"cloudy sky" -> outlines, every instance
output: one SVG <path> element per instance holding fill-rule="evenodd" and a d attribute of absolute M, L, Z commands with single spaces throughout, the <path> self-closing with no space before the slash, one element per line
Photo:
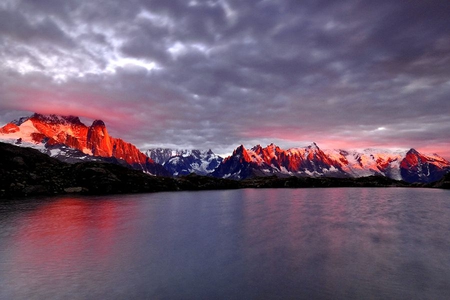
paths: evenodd
<path fill-rule="evenodd" d="M 450 159 L 450 4 L 449 0 L 407 1 L 234 0 L 138 0 L 116 1 L 78 0 L 2 0 L 0 6 L 0 124 L 37 112 L 79 116 L 88 124 L 94 119 L 104 120 L 111 135 L 122 138 L 142 148 L 155 147 L 210 148 L 220 154 L 229 153 L 240 144 L 251 147 L 257 144 L 265 145 L 273 142 L 285 148 L 306 145 L 314 141 L 322 148 L 358 148 L 375 147 L 414 148 L 427 152 L 436 152 Z"/>

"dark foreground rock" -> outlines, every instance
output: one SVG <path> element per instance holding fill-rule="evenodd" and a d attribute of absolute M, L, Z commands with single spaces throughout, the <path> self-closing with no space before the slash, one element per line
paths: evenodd
<path fill-rule="evenodd" d="M 194 190 L 232 189 L 243 188 L 294 188 L 329 187 L 408 187 L 413 185 L 402 181 L 397 181 L 381 176 L 374 176 L 359 178 L 330 178 L 290 177 L 280 178 L 275 176 L 267 177 L 260 177 L 239 181 L 227 179 L 222 179 L 192 174 L 187 176 L 176 178 L 151 176 L 136 170 L 113 164 L 98 162 L 87 162 L 72 164 L 65 163 L 45 155 L 34 149 L 18 147 L 8 144 L 0 143 L 0 198 L 5 198 L 44 195 L 70 194 L 74 193 L 87 194 L 104 194 L 137 193 L 167 191 Z M 428 186 L 433 187 L 450 188 L 450 173 L 440 181 Z"/>
<path fill-rule="evenodd" d="M 240 187 L 238 181 L 201 176 L 193 174 L 175 179 L 170 177 L 152 176 L 136 170 L 119 165 L 102 162 L 85 162 L 73 164 L 65 163 L 50 157 L 34 149 L 18 147 L 0 142 L 0 198 L 5 198 L 29 196 L 67 194 L 77 193 L 84 194 L 104 194 L 139 193 L 165 191 L 192 190 L 228 189 Z"/>
<path fill-rule="evenodd" d="M 223 179 L 205 176 L 201 176 L 194 173 L 190 173 L 192 174 L 186 176 L 180 177 L 176 179 L 178 188 L 181 190 L 208 190 L 229 189 L 236 189 L 242 187 L 239 181 L 227 179 Z"/>
<path fill-rule="evenodd" d="M 443 178 L 437 181 L 427 185 L 427 187 L 438 188 L 446 189 L 450 189 L 450 173 L 447 173 Z"/>
<path fill-rule="evenodd" d="M 291 177 L 279 178 L 275 176 L 269 177 L 259 177 L 251 179 L 247 179 L 240 182 L 241 187 L 258 188 L 299 188 L 322 187 L 411 187 L 409 183 L 402 181 L 393 180 L 383 176 L 372 176 L 356 178 L 339 178 L 321 177 L 317 178 L 307 177 Z"/>
<path fill-rule="evenodd" d="M 40 195 L 49 195 L 69 193 L 104 194 L 119 193 L 152 192 L 178 189 L 174 179 L 165 177 L 155 177 L 136 170 L 113 164 L 98 162 L 91 162 L 68 164 L 52 158 L 33 149 L 17 147 L 9 144 L 0 143 L 0 198 Z"/>

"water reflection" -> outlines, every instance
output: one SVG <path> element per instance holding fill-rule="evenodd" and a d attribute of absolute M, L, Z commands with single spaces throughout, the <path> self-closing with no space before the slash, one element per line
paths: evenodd
<path fill-rule="evenodd" d="M 128 236 L 133 236 L 138 228 L 134 226 L 120 226 L 123 219 L 135 218 L 138 212 L 138 207 L 121 201 L 111 201 L 104 199 L 89 200 L 77 198 L 64 198 L 57 201 L 44 202 L 35 210 L 20 215 L 21 219 L 14 227 L 14 233 L 1 241 L 2 273 L 7 275 L 1 277 L 1 284 L 7 286 L 14 286 L 15 292 L 28 291 L 43 292 L 45 296 L 52 296 L 52 290 L 47 288 L 54 286 L 64 286 L 68 288 L 63 292 L 68 295 L 80 285 L 89 286 L 88 282 L 92 280 L 99 280 L 111 270 L 111 266 L 115 266 L 118 254 L 115 250 L 127 247 L 123 240 Z"/>
<path fill-rule="evenodd" d="M 202 298 L 206 299 L 291 298 L 337 299 L 361 298 L 416 299 L 439 299 L 450 293 L 450 204 L 448 191 L 413 189 L 249 189 L 230 191 L 164 193 L 130 196 L 79 198 L 63 198 L 26 203 L 0 204 L 0 299 L 110 299 L 179 299 Z"/>

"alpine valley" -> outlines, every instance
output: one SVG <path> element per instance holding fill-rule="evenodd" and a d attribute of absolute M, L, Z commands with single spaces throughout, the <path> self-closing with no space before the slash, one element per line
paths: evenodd
<path fill-rule="evenodd" d="M 212 151 L 158 148 L 145 150 L 145 154 L 132 144 L 110 136 L 103 121 L 95 120 L 90 127 L 82 123 L 78 117 L 36 114 L 13 121 L 0 128 L 0 141 L 24 147 L 34 148 L 61 161 L 72 163 L 83 161 L 92 161 L 107 162 L 125 166 L 158 176 L 181 176 L 194 173 L 199 175 L 241 180 L 249 178 L 273 176 L 280 177 L 324 177 L 355 178 L 371 176 L 381 176 L 396 180 L 401 180 L 411 183 L 427 183 L 439 180 L 450 171 L 450 162 L 436 154 L 428 154 L 420 153 L 414 149 L 393 151 L 380 149 L 352 150 L 333 149 L 323 150 L 315 143 L 305 147 L 293 148 L 285 150 L 273 144 L 263 147 L 259 145 L 247 150 L 243 145 L 237 147 L 229 157 L 223 159 Z"/>

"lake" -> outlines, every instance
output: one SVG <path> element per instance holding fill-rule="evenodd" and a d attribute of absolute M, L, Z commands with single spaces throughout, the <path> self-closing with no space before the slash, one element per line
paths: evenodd
<path fill-rule="evenodd" d="M 0 299 L 448 299 L 450 295 L 450 190 L 399 188 L 329 188 L 325 189 L 251 189 L 195 192 L 175 192 L 148 194 L 88 197 L 68 196 L 44 199 L 15 200 L 0 204 Z"/>

